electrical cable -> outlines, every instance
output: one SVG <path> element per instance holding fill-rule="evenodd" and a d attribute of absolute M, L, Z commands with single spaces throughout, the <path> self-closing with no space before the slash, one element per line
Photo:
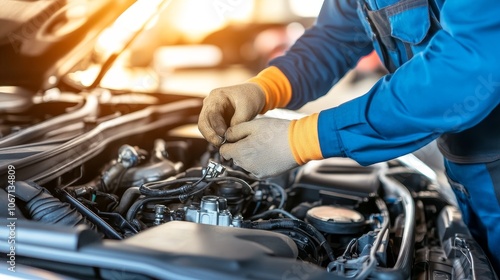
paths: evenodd
<path fill-rule="evenodd" d="M 282 209 L 273 209 L 254 215 L 249 218 L 249 220 L 255 220 L 267 217 L 274 214 L 280 214 L 288 218 L 295 220 L 299 220 L 299 219 L 290 213 Z"/>
<path fill-rule="evenodd" d="M 261 182 L 261 184 L 269 186 L 275 188 L 280 193 L 281 197 L 280 203 L 278 207 L 278 209 L 283 209 L 285 204 L 287 200 L 287 194 L 284 188 L 278 184 L 271 182 Z"/>
<path fill-rule="evenodd" d="M 193 192 L 191 192 L 186 194 L 182 194 L 178 196 L 178 199 L 182 202 L 184 202 L 189 199 L 189 197 L 193 196 L 203 191 L 209 187 L 213 184 L 213 182 L 209 182 L 206 184 L 201 186 L 200 188 L 199 184 L 196 186 L 198 187 L 191 191 Z"/>
<path fill-rule="evenodd" d="M 184 178 L 162 182 L 161 184 L 154 182 L 143 184 L 139 189 L 146 198 L 137 200 L 129 209 L 127 212 L 126 219 L 130 222 L 134 219 L 141 207 L 145 204 L 154 201 L 159 201 L 164 200 L 168 201 L 173 200 L 177 200 L 184 201 L 190 196 L 197 194 L 210 186 L 212 182 L 231 181 L 238 182 L 245 186 L 249 192 L 253 193 L 252 187 L 242 179 L 234 177 L 214 178 L 207 178 L 204 176 L 200 178 Z M 165 186 L 188 182 L 192 182 L 193 180 L 196 183 L 185 185 L 176 189 L 162 190 L 157 190 L 146 186 L 149 185 L 160 186 Z M 199 188 L 194 188 L 203 181 L 209 183 Z M 161 196 L 158 194 L 164 194 Z"/>
<path fill-rule="evenodd" d="M 117 239 L 123 239 L 123 236 L 119 233 L 111 226 L 100 217 L 85 206 L 75 198 L 69 194 L 66 190 L 62 189 L 56 189 L 56 192 L 61 195 L 64 200 L 70 204 L 76 209 L 91 222 L 99 228 L 108 238 Z"/>
<path fill-rule="evenodd" d="M 183 194 L 187 193 L 206 178 L 206 174 L 199 178 L 184 178 L 160 182 L 161 181 L 146 183 L 141 185 L 139 189 L 140 193 L 146 196 L 151 197 L 164 197 L 176 195 Z M 194 181 L 196 182 L 190 184 L 186 184 L 180 187 L 173 189 L 166 189 L 162 190 L 154 188 L 151 188 L 152 186 L 157 187 L 162 187 L 169 186 L 181 183 L 193 182 Z"/>

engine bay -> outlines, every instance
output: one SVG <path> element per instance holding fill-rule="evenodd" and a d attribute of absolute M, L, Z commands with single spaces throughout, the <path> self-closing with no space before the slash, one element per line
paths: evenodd
<path fill-rule="evenodd" d="M 271 58 L 285 50 L 301 27 L 289 22 L 274 24 L 275 13 L 268 13 L 274 22 L 227 27 L 213 32 L 198 42 L 204 58 L 220 55 L 219 60 L 191 64 L 193 42 L 160 20 L 180 15 L 178 11 L 170 13 L 166 6 L 189 1 L 64 1 L 0 1 L 4 3 L 0 15 L 6 28 L 0 35 L 0 56 L 4 66 L 0 71 L 0 201 L 0 225 L 0 279 L 90 279 L 437 279 L 497 279 L 486 256 L 463 222 L 460 211 L 442 192 L 433 170 L 412 154 L 370 166 L 362 166 L 348 158 L 334 158 L 311 162 L 276 177 L 260 179 L 220 156 L 218 148 L 210 145 L 199 134 L 196 125 L 203 102 L 199 94 L 183 88 L 178 93 L 175 84 L 190 85 L 206 79 L 228 84 L 235 73 L 249 74 L 261 69 Z M 236 1 L 215 1 L 209 5 L 235 8 Z M 198 2 L 190 1 L 188 12 L 203 11 Z M 269 34 L 278 34 L 279 40 L 267 40 Z M 177 51 L 179 47 L 187 49 L 183 58 Z M 216 69 L 222 75 L 211 75 Z M 315 19 L 303 19 L 311 24 Z"/>
<path fill-rule="evenodd" d="M 465 269 L 471 258 L 480 258 L 483 254 L 462 222 L 459 211 L 441 196 L 435 182 L 414 168 L 397 160 L 364 167 L 349 159 L 335 158 L 312 162 L 277 177 L 260 179 L 221 157 L 217 149 L 195 133 L 196 115 L 201 105 L 200 99 L 179 99 L 155 105 L 126 104 L 126 94 L 112 108 L 127 108 L 118 115 L 110 114 L 102 95 L 94 102 L 95 95 L 89 95 L 84 102 L 71 110 L 10 134 L 0 140 L 0 144 L 17 143 L 2 149 L 4 155 L 15 155 L 21 157 L 11 161 L 5 156 L 1 168 L 4 179 L 15 169 L 16 179 L 14 184 L 17 214 L 20 223 L 28 223 L 20 230 L 18 242 L 20 262 L 75 277 L 87 277 L 105 279 L 122 279 L 123 275 L 140 276 L 147 279 L 216 277 L 274 279 L 299 277 L 343 279 L 362 279 L 373 277 L 383 279 L 420 278 L 431 273 L 444 276 L 475 274 L 475 270 Z M 60 127 L 63 121 L 67 129 L 56 133 L 50 128 L 51 122 Z M 44 240 L 22 239 L 23 235 L 52 236 Z M 40 246 L 63 251 L 56 254 L 41 253 Z M 157 262 L 162 271 L 137 266 Z M 83 110 L 93 117 L 70 118 Z M 6 187 L 1 199 L 8 199 Z M 23 158 L 22 151 L 33 152 Z M 86 267 L 93 267 L 93 272 L 84 271 Z M 65 239 L 74 240 L 66 246 Z M 126 265 L 129 256 L 133 264 Z"/>

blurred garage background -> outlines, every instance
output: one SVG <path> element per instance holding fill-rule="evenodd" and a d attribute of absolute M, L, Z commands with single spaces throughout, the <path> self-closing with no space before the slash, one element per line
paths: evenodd
<path fill-rule="evenodd" d="M 66 77 L 67 78 L 86 87 L 90 85 L 101 70 L 101 64 L 114 53 L 121 53 L 99 84 L 103 87 L 118 90 L 132 90 L 138 92 L 178 93 L 203 97 L 216 87 L 227 86 L 243 82 L 263 69 L 271 59 L 284 53 L 315 20 L 320 10 L 323 0 L 214 0 L 207 1 L 191 0 L 172 0 L 164 10 L 148 22 L 140 21 L 148 14 L 157 13 L 160 0 L 139 0 L 111 26 L 101 34 L 92 56 Z M 375 52 L 360 60 L 355 69 L 351 71 L 323 97 L 307 104 L 297 111 L 302 114 L 308 114 L 336 106 L 365 93 L 386 71 Z M 434 142 L 415 154 L 437 172 L 440 183 L 444 186 L 448 186 L 441 155 Z M 145 29 L 129 47 L 124 45 L 141 28 Z M 274 110 L 267 114 L 274 116 L 282 116 L 289 117 L 288 113 Z M 449 200 L 454 201 L 454 195 L 447 189 L 445 193 Z"/>
<path fill-rule="evenodd" d="M 269 60 L 284 53 L 289 46 L 314 22 L 322 4 L 323 0 L 214 0 L 208 1 L 190 0 L 170 1 L 169 6 L 151 22 L 147 24 L 146 29 L 127 51 L 122 54 L 102 81 L 101 86 L 114 89 L 132 89 L 138 91 L 148 91 L 173 92 L 202 96 L 208 94 L 212 88 L 235 84 L 246 80 L 265 67 Z M 366 92 L 371 86 L 384 72 L 376 55 L 371 54 L 360 62 L 356 70 L 350 73 L 326 96 L 303 107 L 300 112 L 309 113 L 337 105 Z M 95 52 L 99 56 L 106 57 L 106 53 L 118 49 L 129 33 L 139 29 L 142 23 L 137 21 L 140 14 L 153 12 L 157 4 L 153 1 L 139 1 L 134 8 L 126 13 L 100 37 Z M 98 69 L 91 66 L 71 73 L 72 78 L 84 84 L 92 82 Z"/>

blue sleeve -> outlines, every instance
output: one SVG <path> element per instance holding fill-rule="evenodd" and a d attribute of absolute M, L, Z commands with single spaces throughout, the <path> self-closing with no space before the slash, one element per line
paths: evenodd
<path fill-rule="evenodd" d="M 286 108 L 297 109 L 306 103 L 327 93 L 336 82 L 350 69 L 354 67 L 359 59 L 373 50 L 372 42 L 368 37 L 358 16 L 356 0 L 325 0 L 315 25 L 304 33 L 284 56 L 275 59 L 269 63 L 279 68 L 290 81 L 292 89 L 292 97 Z"/>
<path fill-rule="evenodd" d="M 318 135 L 323 157 L 344 156 L 352 158 L 362 164 L 369 164 L 394 158 L 418 149 L 444 133 L 456 133 L 476 125 L 490 113 L 500 102 L 500 41 L 500 3 L 496 0 L 489 0 L 473 2 L 466 0 L 453 0 L 444 2 L 441 12 L 441 24 L 443 28 L 436 33 L 424 50 L 416 55 L 391 75 L 385 76 L 366 94 L 341 106 L 320 112 L 318 123 Z M 490 129 L 500 129 L 498 126 Z"/>

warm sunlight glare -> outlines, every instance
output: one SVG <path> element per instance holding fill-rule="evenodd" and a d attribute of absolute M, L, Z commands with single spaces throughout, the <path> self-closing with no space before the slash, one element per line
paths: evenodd
<path fill-rule="evenodd" d="M 131 6 L 108 28 L 102 32 L 98 39 L 96 47 L 96 51 L 106 57 L 108 53 L 113 53 L 122 49 L 124 45 L 134 33 L 140 29 L 146 22 L 157 10 L 162 0 L 139 0 Z"/>
<path fill-rule="evenodd" d="M 302 17 L 317 17 L 323 3 L 323 0 L 306 0 L 308 1 L 300 0 L 291 0 L 290 3 L 290 7 L 292 12 L 296 15 Z"/>
<path fill-rule="evenodd" d="M 254 1 L 244 0 L 219 0 L 211 1 L 189 0 L 184 0 L 173 3 L 172 8 L 176 10 L 171 21 L 175 28 L 181 32 L 188 40 L 195 41 L 205 36 L 211 32 L 219 29 L 225 26 L 230 22 L 247 22 L 251 19 L 254 7 Z"/>

